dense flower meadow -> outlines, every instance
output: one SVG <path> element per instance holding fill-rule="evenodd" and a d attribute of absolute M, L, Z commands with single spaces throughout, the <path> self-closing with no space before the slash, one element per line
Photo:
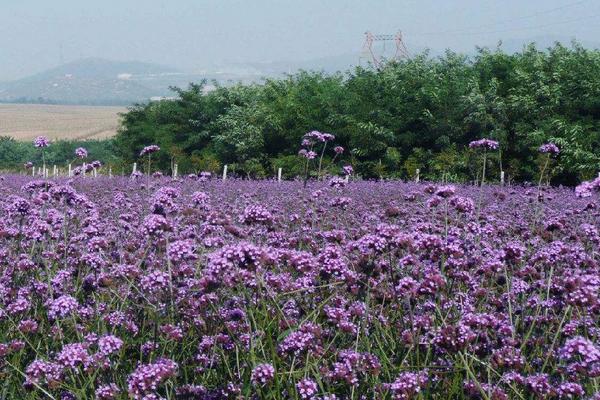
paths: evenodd
<path fill-rule="evenodd" d="M 595 186 L 587 188 L 582 198 L 569 189 L 535 187 L 461 186 L 389 182 L 346 182 L 341 178 L 320 182 L 293 182 L 214 180 L 207 175 L 174 180 L 162 177 L 90 178 L 35 180 L 21 176 L 4 176 L 0 183 L 0 350 L 1 398 L 12 399 L 482 399 L 600 399 L 599 292 L 600 210 Z"/>

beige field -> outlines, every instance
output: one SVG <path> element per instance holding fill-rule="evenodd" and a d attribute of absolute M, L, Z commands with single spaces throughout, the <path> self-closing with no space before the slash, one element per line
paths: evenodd
<path fill-rule="evenodd" d="M 40 135 L 45 135 L 52 139 L 100 139 L 110 137 L 116 134 L 120 120 L 119 114 L 128 110 L 124 107 L 83 106 L 9 104 L 0 104 L 0 136 L 10 136 L 18 140 L 29 141 Z"/>

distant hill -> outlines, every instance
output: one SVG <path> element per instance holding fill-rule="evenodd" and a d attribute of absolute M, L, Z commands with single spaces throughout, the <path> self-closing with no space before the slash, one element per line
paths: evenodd
<path fill-rule="evenodd" d="M 0 82 L 0 103 L 31 103 L 77 105 L 129 105 L 140 102 L 145 102 L 154 98 L 168 97 L 173 95 L 170 87 L 187 87 L 190 82 L 199 82 L 205 79 L 209 82 L 213 80 L 226 84 L 230 82 L 255 82 L 270 74 L 250 68 L 216 68 L 190 73 L 182 72 L 172 67 L 142 62 L 123 62 L 94 58 L 89 58 L 72 62 L 29 77 L 10 82 Z"/>
<path fill-rule="evenodd" d="M 0 102 L 34 102 L 68 104 L 111 104 L 120 105 L 147 100 L 154 96 L 163 96 L 169 94 L 168 85 L 149 85 L 143 82 L 153 78 L 157 80 L 169 76 L 182 74 L 173 68 L 159 65 L 139 62 L 120 62 L 94 58 L 90 58 L 72 62 L 26 78 L 6 83 L 0 83 Z"/>

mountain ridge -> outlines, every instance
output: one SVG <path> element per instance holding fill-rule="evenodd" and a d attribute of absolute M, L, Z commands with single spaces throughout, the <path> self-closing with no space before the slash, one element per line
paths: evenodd
<path fill-rule="evenodd" d="M 360 52 L 348 52 L 301 60 L 253 62 L 232 62 L 215 64 L 210 68 L 199 69 L 195 72 L 183 71 L 167 65 L 137 61 L 118 61 L 92 57 L 77 60 L 10 82 L 0 82 L 0 103 L 35 103 L 58 104 L 103 105 L 127 105 L 172 96 L 171 86 L 187 87 L 190 82 L 210 81 L 214 80 L 223 84 L 235 82 L 259 82 L 265 78 L 276 78 L 302 70 L 321 71 L 327 73 L 344 72 L 358 65 L 368 65 L 369 59 L 360 59 Z M 477 48 L 485 48 L 494 49 L 500 45 L 500 49 L 509 54 L 522 51 L 526 45 L 533 42 L 540 49 L 546 49 L 558 41 L 569 47 L 572 43 L 561 37 L 542 36 L 525 39 L 512 39 L 501 41 L 494 45 L 479 46 L 468 52 L 457 51 L 471 57 L 477 54 Z M 409 47 L 411 54 L 419 54 L 425 51 L 432 57 L 440 56 L 447 52 L 414 44 Z M 585 48 L 600 48 L 600 43 L 588 42 L 578 42 Z"/>

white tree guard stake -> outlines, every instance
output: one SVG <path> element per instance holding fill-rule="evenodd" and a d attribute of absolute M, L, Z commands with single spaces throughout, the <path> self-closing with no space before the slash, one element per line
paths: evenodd
<path fill-rule="evenodd" d="M 278 168 L 278 177 L 277 175 L 278 182 L 281 182 L 282 178 L 282 168 L 280 168 L 282 167 Z"/>
<path fill-rule="evenodd" d="M 56 177 L 57 177 L 58 173 L 57 167 L 55 164 L 53 167 L 53 176 Z"/>
<path fill-rule="evenodd" d="M 97 169 L 95 168 L 93 168 L 93 175 L 95 179 L 97 176 Z"/>
<path fill-rule="evenodd" d="M 418 183 L 420 180 L 420 169 L 416 169 L 415 173 L 416 177 L 415 175 L 415 181 Z"/>
<path fill-rule="evenodd" d="M 173 169 L 173 179 L 176 179 L 178 174 L 178 165 L 179 164 L 175 163 Z"/>
<path fill-rule="evenodd" d="M 112 178 L 112 167 L 109 167 L 109 178 Z"/>
<path fill-rule="evenodd" d="M 72 175 L 72 164 L 68 164 L 68 177 L 71 177 Z"/>
<path fill-rule="evenodd" d="M 137 162 L 136 164 L 134 161 L 133 166 L 132 174 L 135 174 L 137 171 Z"/>
<path fill-rule="evenodd" d="M 222 180 L 225 181 L 227 179 L 227 175 L 228 165 L 224 165 L 223 172 Z"/>
<path fill-rule="evenodd" d="M 505 172 L 503 171 L 501 171 L 500 175 L 501 185 L 504 186 L 505 182 Z"/>
<path fill-rule="evenodd" d="M 86 175 L 86 164 L 84 161 L 82 169 L 82 174 L 84 178 Z"/>
<path fill-rule="evenodd" d="M 35 176 L 35 166 L 33 166 L 32 169 L 32 176 Z"/>
<path fill-rule="evenodd" d="M 346 175 L 345 178 L 345 182 L 348 183 L 349 183 L 349 179 L 350 175 Z"/>

